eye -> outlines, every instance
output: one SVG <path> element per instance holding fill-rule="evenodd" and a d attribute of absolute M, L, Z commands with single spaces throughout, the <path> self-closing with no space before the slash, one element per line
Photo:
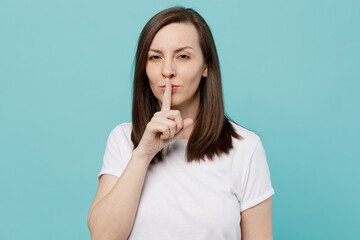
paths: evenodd
<path fill-rule="evenodd" d="M 149 59 L 150 60 L 156 60 L 160 58 L 159 56 L 153 55 L 154 56 L 150 56 Z"/>
<path fill-rule="evenodd" d="M 191 58 L 187 55 L 183 54 L 178 57 L 181 59 L 187 59 Z"/>

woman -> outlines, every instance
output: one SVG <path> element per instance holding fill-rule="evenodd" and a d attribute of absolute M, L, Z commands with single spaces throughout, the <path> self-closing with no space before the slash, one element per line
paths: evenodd
<path fill-rule="evenodd" d="M 221 80 L 218 58 L 213 38 L 208 26 L 202 17 L 194 10 L 177 7 L 164 10 L 151 18 L 142 31 L 138 44 L 134 80 L 132 123 L 124 123 L 119 125 L 110 133 L 104 157 L 103 165 L 99 175 L 99 186 L 88 216 L 88 225 L 93 239 L 150 239 L 163 240 L 186 239 L 197 240 L 246 239 L 272 239 L 272 204 L 271 197 L 274 193 L 263 147 L 259 136 L 249 130 L 237 125 L 224 116 Z"/>

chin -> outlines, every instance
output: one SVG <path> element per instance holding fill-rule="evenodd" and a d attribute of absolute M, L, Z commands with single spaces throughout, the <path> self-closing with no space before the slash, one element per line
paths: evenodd
<path fill-rule="evenodd" d="M 176 101 L 172 100 L 171 105 L 171 107 L 176 107 L 180 105 L 180 103 Z"/>
<path fill-rule="evenodd" d="M 184 105 L 185 102 L 180 100 L 176 101 L 177 100 L 173 100 L 171 106 L 171 107 L 176 109 Z"/>

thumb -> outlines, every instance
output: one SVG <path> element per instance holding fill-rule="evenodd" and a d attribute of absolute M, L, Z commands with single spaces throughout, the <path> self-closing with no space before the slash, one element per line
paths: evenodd
<path fill-rule="evenodd" d="M 193 119 L 189 118 L 188 118 L 184 120 L 183 121 L 183 126 L 182 130 L 186 129 L 187 128 L 191 125 L 193 124 Z"/>

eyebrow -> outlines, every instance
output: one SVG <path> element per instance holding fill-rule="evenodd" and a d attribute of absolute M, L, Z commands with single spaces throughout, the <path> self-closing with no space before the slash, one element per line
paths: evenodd
<path fill-rule="evenodd" d="M 187 46 L 179 48 L 174 51 L 176 53 L 181 51 L 187 48 L 193 49 L 193 48 L 189 46 Z M 162 53 L 163 52 L 157 49 L 149 49 L 149 51 L 153 51 L 158 53 Z"/>

